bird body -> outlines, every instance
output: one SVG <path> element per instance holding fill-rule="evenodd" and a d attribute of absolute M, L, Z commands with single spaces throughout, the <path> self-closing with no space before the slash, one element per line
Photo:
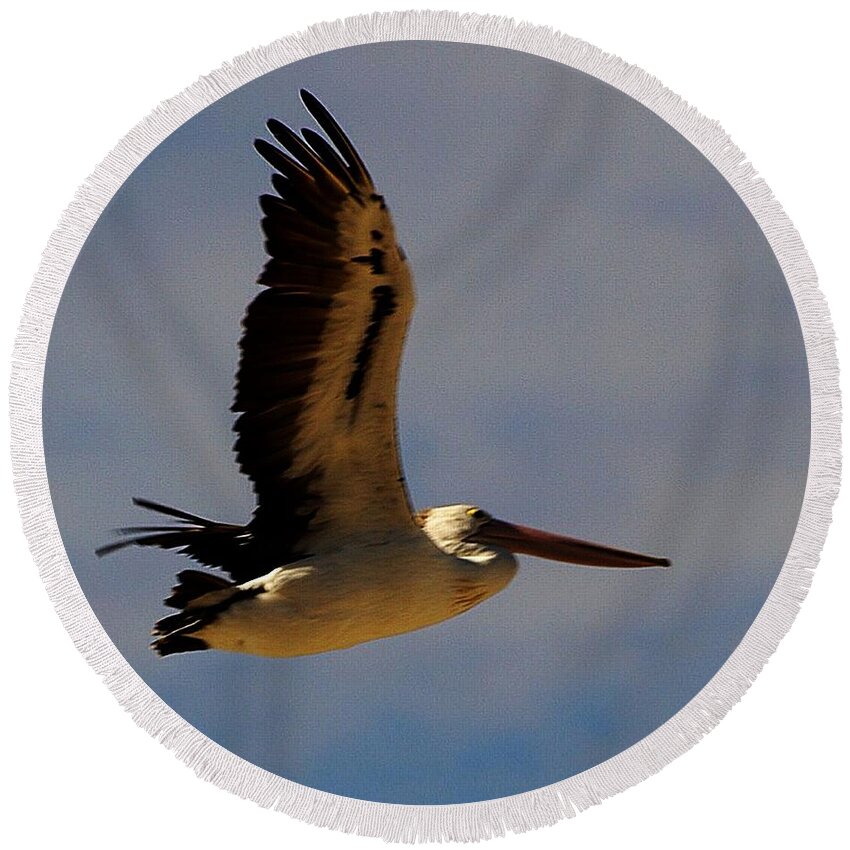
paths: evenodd
<path fill-rule="evenodd" d="M 471 609 L 507 586 L 517 570 L 516 552 L 586 566 L 631 568 L 669 565 L 669 561 L 499 521 L 474 505 L 456 504 L 413 512 L 401 468 L 396 428 L 396 395 L 403 344 L 414 305 L 413 279 L 385 203 L 355 148 L 331 114 L 313 95 L 302 91 L 302 101 L 326 135 L 306 128 L 299 135 L 277 120 L 266 125 L 279 146 L 257 139 L 255 148 L 275 170 L 271 180 L 277 194 L 260 197 L 268 260 L 258 281 L 264 288 L 250 304 L 244 317 L 234 403 L 237 462 L 253 484 L 257 507 L 246 525 L 213 521 L 143 499 L 135 503 L 174 519 L 173 525 L 123 528 L 128 537 L 98 549 L 100 555 L 131 545 L 175 550 L 208 567 L 230 575 L 193 569 L 183 570 L 165 603 L 176 610 L 154 624 L 152 648 L 162 655 L 209 649 L 282 657 L 333 651 L 431 626 Z"/>
<path fill-rule="evenodd" d="M 506 587 L 516 572 L 516 561 L 507 553 L 496 553 L 487 565 L 445 554 L 421 534 L 402 540 L 353 543 L 319 558 L 308 558 L 280 568 L 230 591 L 235 601 L 191 635 L 211 648 L 264 656 L 289 657 L 337 650 L 431 626 L 463 613 Z M 226 589 L 192 601 L 186 612 L 196 617 L 204 608 L 221 606 Z M 256 588 L 258 593 L 244 593 Z"/>

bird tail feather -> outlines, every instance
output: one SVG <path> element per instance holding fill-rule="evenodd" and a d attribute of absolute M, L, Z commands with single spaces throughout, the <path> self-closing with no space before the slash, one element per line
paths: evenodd
<path fill-rule="evenodd" d="M 240 542 L 250 538 L 250 532 L 243 526 L 210 520 L 178 509 L 140 498 L 134 498 L 133 503 L 138 506 L 176 519 L 177 523 L 169 525 L 134 526 L 117 529 L 117 533 L 127 537 L 95 549 L 96 556 L 102 557 L 133 545 L 176 550 L 207 565 L 227 568 L 227 562 L 217 563 L 214 555 L 225 558 L 239 548 Z"/>
<path fill-rule="evenodd" d="M 176 550 L 207 565 L 229 569 L 231 561 L 251 539 L 249 530 L 243 526 L 213 521 L 185 511 L 141 498 L 133 498 L 134 505 L 174 518 L 177 522 L 171 525 L 126 527 L 118 530 L 125 538 L 98 548 L 95 554 L 104 556 L 132 545 Z M 196 569 L 187 569 L 177 573 L 177 580 L 164 604 L 177 610 L 154 623 L 152 648 L 161 656 L 207 649 L 207 644 L 197 633 L 234 602 L 258 591 L 242 588 L 237 581 Z"/>
<path fill-rule="evenodd" d="M 156 622 L 152 630 L 153 641 L 151 647 L 161 656 L 177 653 L 202 650 L 209 648 L 205 640 L 196 634 L 235 602 L 260 592 L 260 587 L 245 587 L 224 578 L 197 570 L 187 569 L 177 574 L 178 581 L 165 601 L 166 605 L 178 609 L 176 613 L 167 615 Z"/>

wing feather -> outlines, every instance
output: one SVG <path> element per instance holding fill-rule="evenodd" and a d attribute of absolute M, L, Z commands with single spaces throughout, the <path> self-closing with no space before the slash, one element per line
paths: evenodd
<path fill-rule="evenodd" d="M 338 547 L 343 538 L 362 536 L 375 540 L 404 531 L 418 537 L 401 472 L 395 424 L 396 391 L 402 346 L 414 303 L 412 277 L 396 241 L 392 219 L 359 154 L 329 111 L 312 95 L 302 91 L 303 102 L 330 141 L 309 130 L 300 137 L 279 121 L 269 121 L 269 132 L 282 148 L 259 139 L 256 150 L 276 171 L 271 180 L 277 194 L 261 197 L 262 225 L 269 258 L 258 281 L 266 287 L 250 305 L 244 318 L 234 405 L 237 460 L 253 483 L 258 503 L 249 527 L 254 545 L 266 551 L 263 560 L 282 563 L 294 557 Z"/>

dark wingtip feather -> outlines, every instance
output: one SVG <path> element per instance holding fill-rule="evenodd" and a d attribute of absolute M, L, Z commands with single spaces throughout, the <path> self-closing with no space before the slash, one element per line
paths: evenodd
<path fill-rule="evenodd" d="M 325 191 L 344 193 L 354 187 L 350 176 L 336 155 L 329 160 L 307 143 L 306 136 L 302 138 L 283 122 L 273 118 L 267 121 L 268 130 L 277 142 L 316 179 L 322 182 Z"/>
<path fill-rule="evenodd" d="M 301 133 L 305 141 L 316 153 L 324 164 L 348 190 L 358 197 L 361 189 L 357 184 L 349 169 L 336 150 L 325 138 L 315 131 L 309 128 L 301 128 Z"/>
<path fill-rule="evenodd" d="M 287 158 L 284 153 L 265 139 L 258 138 L 254 140 L 254 148 L 265 161 L 273 167 L 279 170 L 285 170 Z"/>
<path fill-rule="evenodd" d="M 290 154 L 297 158 L 302 166 L 308 167 L 310 162 L 309 157 L 305 157 L 305 152 L 303 148 L 303 142 L 300 141 L 295 133 L 285 124 L 277 119 L 272 118 L 266 121 L 267 128 L 275 140 L 285 147 Z M 255 140 L 255 148 L 257 143 L 262 140 Z"/>
<path fill-rule="evenodd" d="M 373 188 L 373 183 L 365 164 L 345 132 L 330 112 L 318 98 L 306 89 L 301 89 L 300 94 L 302 103 L 347 161 L 352 177 L 356 182 Z"/>
<path fill-rule="evenodd" d="M 290 127 L 278 119 L 271 118 L 266 121 L 266 127 L 274 138 L 282 144 L 287 144 L 291 143 L 297 146 L 300 140 Z M 308 163 L 302 163 L 305 165 Z"/>

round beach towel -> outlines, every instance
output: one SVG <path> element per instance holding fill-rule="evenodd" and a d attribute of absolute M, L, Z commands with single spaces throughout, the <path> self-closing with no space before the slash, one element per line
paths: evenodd
<path fill-rule="evenodd" d="M 407 12 L 322 25 L 238 58 L 163 105 L 129 134 L 95 172 L 64 216 L 30 294 L 13 374 L 13 450 L 25 527 L 53 599 L 72 637 L 126 708 L 203 777 L 242 796 L 312 822 L 398 840 L 473 839 L 558 821 L 647 776 L 701 738 L 739 697 L 790 624 L 820 548 L 837 482 L 837 378 L 829 319 L 800 239 L 765 185 L 721 130 L 640 70 L 569 37 L 496 19 Z"/>

